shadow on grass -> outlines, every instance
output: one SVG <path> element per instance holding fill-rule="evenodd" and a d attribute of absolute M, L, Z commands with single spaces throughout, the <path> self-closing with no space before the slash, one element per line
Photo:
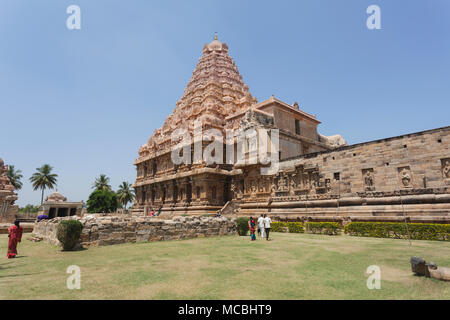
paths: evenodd
<path fill-rule="evenodd" d="M 73 250 L 67 250 L 61 249 L 61 252 L 67 253 L 74 252 L 86 251 L 89 249 L 81 247 Z"/>
<path fill-rule="evenodd" d="M 47 272 L 38 272 L 36 273 L 30 273 L 18 274 L 6 275 L 2 275 L 1 274 L 0 279 L 4 278 L 17 277 L 26 276 L 30 276 L 39 274 L 43 274 Z"/>

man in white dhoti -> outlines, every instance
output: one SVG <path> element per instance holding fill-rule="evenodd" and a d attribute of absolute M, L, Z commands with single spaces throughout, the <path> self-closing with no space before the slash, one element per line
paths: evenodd
<path fill-rule="evenodd" d="M 257 222 L 258 226 L 258 231 L 263 239 L 265 235 L 265 227 L 263 214 L 262 213 L 260 217 L 259 217 Z"/>

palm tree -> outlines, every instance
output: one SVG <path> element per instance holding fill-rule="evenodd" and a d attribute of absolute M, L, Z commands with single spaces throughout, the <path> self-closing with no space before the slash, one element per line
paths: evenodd
<path fill-rule="evenodd" d="M 128 203 L 133 201 L 135 197 L 134 192 L 132 188 L 130 183 L 126 182 L 121 182 L 123 183 L 119 186 L 119 190 L 117 192 L 118 200 L 121 205 L 125 209 Z"/>
<path fill-rule="evenodd" d="M 44 191 L 46 188 L 53 189 L 56 185 L 58 175 L 56 174 L 52 174 L 51 172 L 54 168 L 47 164 L 45 164 L 41 167 L 36 169 L 37 171 L 30 177 L 30 181 L 32 184 L 34 190 L 40 189 L 42 190 L 41 203 L 42 204 L 43 203 Z"/>
<path fill-rule="evenodd" d="M 10 165 L 6 174 L 12 184 L 16 190 L 20 190 L 22 187 L 22 182 L 20 181 L 23 176 L 21 170 L 17 170 L 17 172 L 14 168 L 14 165 Z"/>
<path fill-rule="evenodd" d="M 110 179 L 103 174 L 101 174 L 95 181 L 93 185 L 93 189 L 98 190 L 111 190 L 111 186 L 109 184 Z"/>

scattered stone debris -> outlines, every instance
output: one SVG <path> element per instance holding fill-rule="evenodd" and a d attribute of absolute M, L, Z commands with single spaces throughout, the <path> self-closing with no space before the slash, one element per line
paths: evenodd
<path fill-rule="evenodd" d="M 446 281 L 450 281 L 450 268 L 443 267 L 439 267 L 433 262 L 428 263 L 423 259 L 419 257 L 413 256 L 410 260 L 412 271 L 416 275 L 434 278 L 440 280 Z"/>
<path fill-rule="evenodd" d="M 43 240 L 43 238 L 38 236 L 30 236 L 32 237 L 28 237 L 27 240 L 35 242 L 39 242 Z"/>

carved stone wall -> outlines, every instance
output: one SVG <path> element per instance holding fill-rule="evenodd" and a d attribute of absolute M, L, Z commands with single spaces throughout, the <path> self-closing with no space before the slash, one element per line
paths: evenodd
<path fill-rule="evenodd" d="M 450 127 L 443 128 L 344 147 L 335 150 L 306 155 L 280 163 L 280 171 L 275 176 L 260 176 L 258 166 L 243 168 L 244 186 L 243 202 L 239 214 L 254 214 L 261 211 L 275 214 L 299 216 L 309 215 L 330 216 L 381 216 L 387 219 L 405 214 L 411 216 L 435 217 L 438 222 L 443 218 L 450 220 Z M 265 181 L 269 182 L 270 195 L 260 191 L 257 186 Z"/>

